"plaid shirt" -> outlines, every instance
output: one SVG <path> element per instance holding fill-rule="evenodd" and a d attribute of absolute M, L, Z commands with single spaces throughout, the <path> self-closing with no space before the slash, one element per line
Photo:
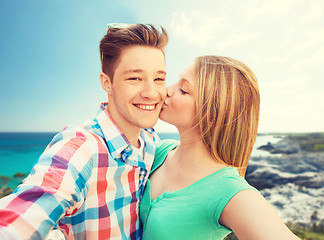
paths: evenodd
<path fill-rule="evenodd" d="M 159 140 L 153 129 L 142 130 L 141 135 L 145 142 L 144 159 L 136 154 L 132 154 L 133 148 L 105 109 L 106 103 L 101 105 L 97 116 L 80 127 L 67 127 L 55 136 L 34 166 L 31 173 L 17 189 L 10 195 L 0 200 L 0 239 L 44 239 L 52 228 L 59 228 L 64 234 L 67 239 L 140 239 L 142 232 L 139 220 L 139 205 L 144 189 L 145 184 L 153 162 L 155 150 L 154 142 Z"/>

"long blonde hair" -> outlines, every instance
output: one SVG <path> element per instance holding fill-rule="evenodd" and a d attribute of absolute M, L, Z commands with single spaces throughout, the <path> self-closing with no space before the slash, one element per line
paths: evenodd
<path fill-rule="evenodd" d="M 200 130 L 201 136 L 203 141 L 215 160 L 226 165 L 236 167 L 240 175 L 244 176 L 249 159 L 256 139 L 259 119 L 260 97 L 258 85 L 256 77 L 250 68 L 241 62 L 227 57 L 213 56 L 203 56 L 197 58 L 195 62 L 196 72 L 196 87 L 195 91 L 196 105 L 196 123 Z"/>

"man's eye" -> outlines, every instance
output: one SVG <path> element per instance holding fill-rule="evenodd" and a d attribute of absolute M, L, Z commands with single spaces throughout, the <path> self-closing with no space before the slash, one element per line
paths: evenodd
<path fill-rule="evenodd" d="M 165 81 L 165 78 L 155 78 L 157 79 L 153 79 L 156 81 Z"/>
<path fill-rule="evenodd" d="M 181 88 L 180 87 L 180 92 L 184 95 L 189 93 L 185 91 Z"/>
<path fill-rule="evenodd" d="M 127 80 L 136 81 L 142 80 L 140 78 L 136 77 L 130 77 L 132 78 L 127 78 Z"/>

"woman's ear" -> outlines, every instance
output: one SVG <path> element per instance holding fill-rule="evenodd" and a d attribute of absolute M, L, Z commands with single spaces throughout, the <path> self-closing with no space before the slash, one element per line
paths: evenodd
<path fill-rule="evenodd" d="M 108 93 L 108 95 L 111 93 L 112 85 L 110 77 L 106 74 L 102 72 L 101 72 L 99 76 L 102 88 Z"/>

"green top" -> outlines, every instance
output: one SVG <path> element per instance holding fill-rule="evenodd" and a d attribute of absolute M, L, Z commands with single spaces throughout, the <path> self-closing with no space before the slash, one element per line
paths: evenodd
<path fill-rule="evenodd" d="M 182 189 L 171 192 L 166 191 L 151 202 L 151 187 L 148 179 L 140 207 L 140 217 L 143 224 L 143 240 L 169 240 L 184 239 L 188 240 L 192 239 L 196 240 L 203 239 L 222 239 L 232 231 L 222 225 L 218 221 L 223 210 L 226 205 L 233 196 L 244 189 L 255 189 L 247 183 L 245 179 L 240 176 L 235 168 L 226 167 L 205 177 Z M 162 165 L 169 152 L 177 146 L 180 142 L 173 140 L 165 140 L 157 145 L 154 163 L 150 175 L 160 166 Z"/>

